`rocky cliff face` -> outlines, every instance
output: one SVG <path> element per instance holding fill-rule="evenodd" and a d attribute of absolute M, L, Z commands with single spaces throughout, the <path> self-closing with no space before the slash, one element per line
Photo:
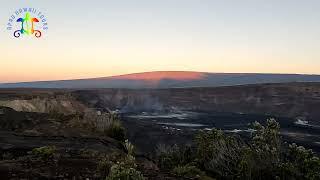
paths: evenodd
<path fill-rule="evenodd" d="M 283 84 L 264 84 L 254 85 L 232 86 L 209 88 L 183 88 L 161 89 L 141 89 L 137 90 L 131 89 L 109 89 L 87 90 L 27 90 L 0 90 L 0 106 L 10 107 L 18 111 L 39 112 L 61 112 L 65 114 L 73 114 L 77 112 L 82 112 L 88 108 L 92 108 L 116 110 L 117 109 L 123 112 L 161 111 L 163 112 L 180 110 L 185 111 L 199 111 L 222 112 L 244 113 L 251 114 L 263 114 L 303 119 L 307 119 L 320 124 L 320 112 L 318 109 L 320 106 L 320 83 L 287 83 Z"/>
<path fill-rule="evenodd" d="M 308 119 L 316 122 L 320 122 L 320 112 L 318 109 L 320 105 L 320 83 L 291 83 L 287 84 L 272 84 L 254 85 L 236 86 L 209 88 L 181 88 L 171 89 L 149 90 L 110 89 L 83 91 L 72 92 L 78 99 L 91 107 L 102 108 L 118 109 L 125 112 L 159 111 L 186 110 L 187 111 L 206 111 L 227 112 L 257 114 L 266 114 L 294 118 Z"/>
<path fill-rule="evenodd" d="M 86 108 L 82 103 L 75 100 L 71 94 L 66 91 L 62 92 L 51 90 L 40 91 L 32 90 L 7 90 L 3 91 L 0 91 L 0 106 L 9 107 L 17 111 L 34 112 L 47 113 L 51 113 L 58 112 L 64 114 L 74 114 L 78 112 L 84 112 Z"/>

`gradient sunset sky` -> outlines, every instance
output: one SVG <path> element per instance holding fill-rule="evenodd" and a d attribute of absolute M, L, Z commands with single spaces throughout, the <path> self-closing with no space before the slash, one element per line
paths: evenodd
<path fill-rule="evenodd" d="M 243 72 L 320 74 L 320 0 L 169 0 L 48 0 L 5 0 L 0 3 L 0 22 L 1 27 L 0 36 L 0 82 L 9 82 L 66 79 L 97 77 L 149 71 L 190 71 L 213 72 Z M 17 39 L 5 28 L 10 16 L 15 10 L 24 7 L 31 7 L 41 10 L 47 16 L 49 29 L 41 38 Z"/>

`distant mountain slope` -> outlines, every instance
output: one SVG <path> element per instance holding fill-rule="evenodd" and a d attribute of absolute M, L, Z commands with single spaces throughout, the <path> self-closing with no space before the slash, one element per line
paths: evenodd
<path fill-rule="evenodd" d="M 209 73 L 195 72 L 173 71 L 159 71 L 155 72 L 148 72 L 106 77 L 86 79 L 51 81 L 25 82 L 0 84 L 0 88 L 130 88 L 134 89 L 141 88 L 175 88 L 198 87 L 210 87 L 227 86 L 251 84 L 270 83 L 302 82 L 320 82 L 320 75 L 283 74 L 268 74 L 246 73 Z"/>

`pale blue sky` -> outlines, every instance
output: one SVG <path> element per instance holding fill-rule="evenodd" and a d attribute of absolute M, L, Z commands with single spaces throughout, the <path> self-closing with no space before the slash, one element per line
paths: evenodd
<path fill-rule="evenodd" d="M 182 70 L 216 72 L 304 73 L 309 74 L 320 74 L 320 1 L 316 0 L 183 0 L 84 0 L 31 0 L 27 1 L 7 0 L 0 3 L 0 20 L 1 24 L 0 38 L 1 42 L 0 49 L 2 55 L 0 61 L 0 82 L 61 79 L 96 77 L 127 73 L 160 70 Z M 33 7 L 44 12 L 47 17 L 49 29 L 41 39 L 16 39 L 6 28 L 6 24 L 10 15 L 17 9 L 24 7 Z"/>

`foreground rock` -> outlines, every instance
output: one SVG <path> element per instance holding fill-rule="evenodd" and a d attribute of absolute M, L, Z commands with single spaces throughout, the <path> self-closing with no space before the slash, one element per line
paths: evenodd
<path fill-rule="evenodd" d="M 93 129 L 88 122 L 77 118 L 72 115 L 55 115 L 43 113 L 17 112 L 10 108 L 0 107 L 0 179 L 105 179 L 108 172 L 108 166 L 104 163 L 116 162 L 125 156 L 126 151 L 122 143 L 114 139 L 102 135 Z M 166 175 L 161 175 L 156 165 L 142 155 L 137 158 L 138 167 L 144 175 L 150 179 L 166 179 Z"/>

